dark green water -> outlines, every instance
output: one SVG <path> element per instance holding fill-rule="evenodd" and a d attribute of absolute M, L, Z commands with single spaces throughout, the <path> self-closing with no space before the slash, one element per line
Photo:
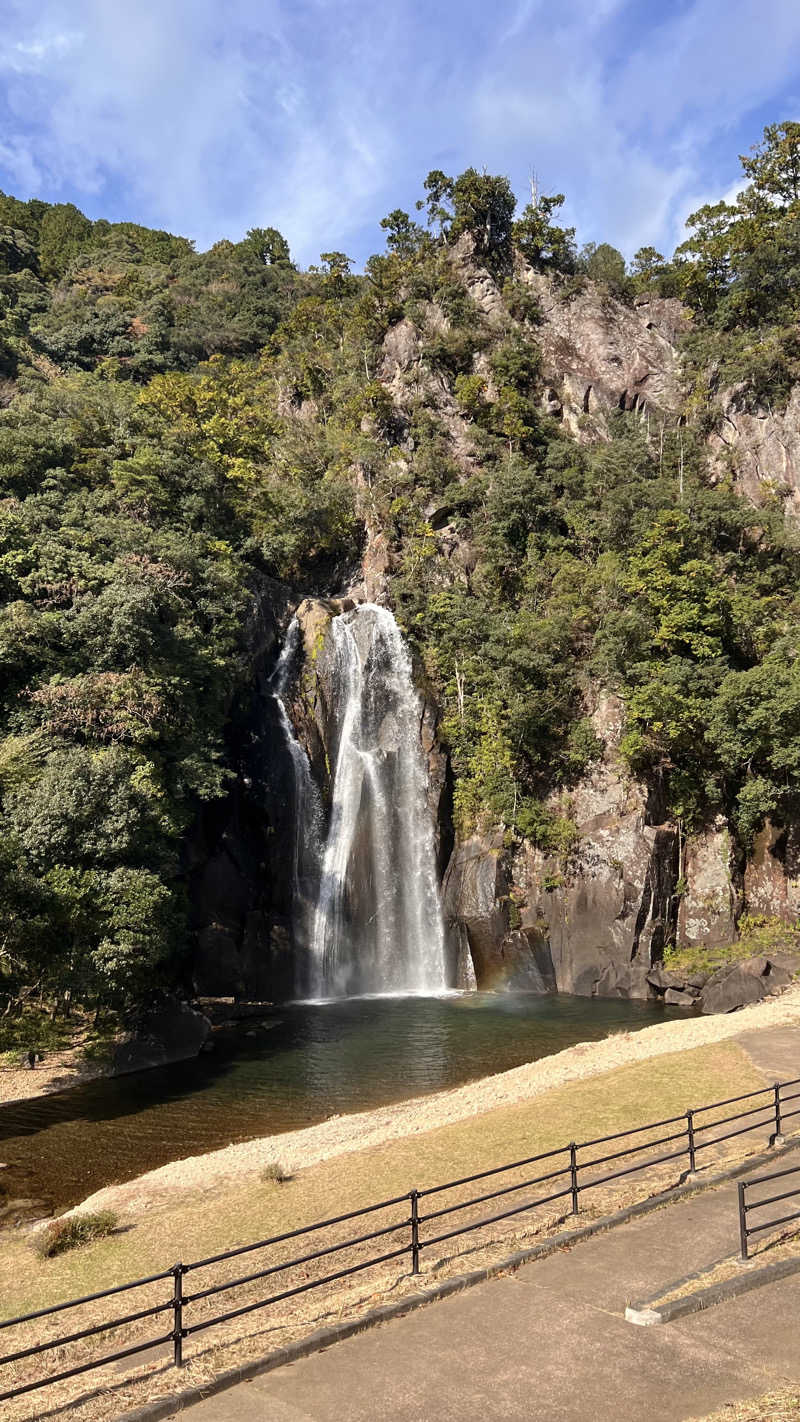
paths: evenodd
<path fill-rule="evenodd" d="M 618 1030 L 634 1030 L 683 1012 L 650 1003 L 558 996 L 480 994 L 433 998 L 377 998 L 292 1006 L 277 1010 L 273 1018 L 226 1034 L 211 1055 L 143 1073 L 97 1082 L 33 1102 L 0 1106 L 0 1159 L 8 1164 L 1 1177 L 7 1196 L 32 1198 L 55 1210 L 68 1207 L 108 1184 L 123 1181 L 174 1159 L 204 1152 L 235 1142 L 317 1123 L 332 1115 L 350 1113 L 447 1088 L 550 1055 L 583 1040 L 596 1040 Z"/>

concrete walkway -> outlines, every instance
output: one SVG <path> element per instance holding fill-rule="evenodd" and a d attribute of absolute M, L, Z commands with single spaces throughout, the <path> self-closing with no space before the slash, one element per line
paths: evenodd
<path fill-rule="evenodd" d="M 187 1422 L 391 1422 L 481 1422 L 487 1419 L 543 1419 L 554 1422 L 674 1422 L 706 1414 L 723 1403 L 760 1394 L 788 1380 L 800 1382 L 800 1274 L 676 1322 L 646 1329 L 625 1322 L 624 1308 L 737 1251 L 736 1186 L 729 1184 L 657 1211 L 555 1255 L 331 1347 L 187 1409 Z M 783 1164 L 800 1162 L 800 1150 L 783 1159 Z"/>
<path fill-rule="evenodd" d="M 758 1068 L 765 1073 L 769 1081 L 790 1081 L 800 1077 L 800 1026 L 780 1026 L 742 1033 L 734 1039 L 747 1053 Z M 794 1087 L 793 1091 L 800 1091 L 800 1087 Z"/>

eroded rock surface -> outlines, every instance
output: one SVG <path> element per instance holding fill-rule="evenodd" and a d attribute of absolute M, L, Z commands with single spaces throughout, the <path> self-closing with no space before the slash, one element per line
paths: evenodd
<path fill-rule="evenodd" d="M 800 911 L 800 830 L 797 825 L 777 826 L 768 819 L 763 829 L 755 836 L 752 852 L 744 873 L 744 895 L 748 913 L 777 918 L 787 922 L 796 920 Z"/>
<path fill-rule="evenodd" d="M 738 388 L 722 392 L 718 400 L 721 415 L 717 429 L 707 439 L 714 464 L 720 476 L 732 472 L 740 492 L 756 506 L 777 495 L 783 498 L 787 513 L 800 518 L 800 386 L 794 386 L 785 412 L 774 411 L 770 408 L 746 408 L 743 390 Z"/>
<path fill-rule="evenodd" d="M 557 392 L 564 419 L 577 439 L 594 439 L 607 433 L 607 415 L 617 409 L 643 412 L 675 422 L 685 399 L 679 360 L 674 341 L 687 322 L 680 302 L 660 299 L 630 308 L 592 283 L 566 299 L 550 276 L 528 270 L 524 276 L 537 297 L 544 318 L 537 332 L 543 353 L 545 375 L 549 388 Z"/>
<path fill-rule="evenodd" d="M 449 924 L 465 927 L 479 986 L 518 982 L 525 972 L 532 986 L 583 995 L 645 997 L 653 995 L 646 976 L 674 933 L 677 833 L 673 824 L 650 824 L 646 791 L 622 773 L 616 751 L 623 711 L 615 697 L 603 697 L 594 712 L 594 725 L 606 744 L 606 756 L 577 789 L 570 807 L 579 829 L 579 841 L 565 863 L 525 844 L 513 856 L 504 850 L 501 828 L 457 846 L 445 882 L 445 908 Z"/>
<path fill-rule="evenodd" d="M 737 888 L 737 870 L 731 836 L 724 819 L 718 818 L 713 825 L 688 841 L 685 848 L 683 871 L 686 888 L 681 898 L 678 916 L 678 943 L 683 946 L 712 943 L 729 943 L 736 937 L 736 919 L 741 906 L 741 894 Z"/>

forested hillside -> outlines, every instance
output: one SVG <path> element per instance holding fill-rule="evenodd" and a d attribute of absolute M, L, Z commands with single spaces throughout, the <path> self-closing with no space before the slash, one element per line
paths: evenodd
<path fill-rule="evenodd" d="M 357 575 L 366 543 L 443 711 L 442 741 L 451 758 L 457 832 L 488 824 L 566 858 L 576 834 L 568 792 L 602 752 L 587 710 L 590 687 L 620 694 L 626 710 L 621 754 L 688 834 L 724 814 L 744 854 L 767 816 L 780 821 L 800 809 L 800 541 L 786 510 L 789 487 L 762 482 L 757 506 L 738 489 L 736 461 L 713 454 L 710 437 L 723 428 L 722 392 L 734 392 L 738 409 L 780 416 L 800 375 L 800 124 L 771 126 L 743 164 L 745 186 L 734 204 L 703 207 L 672 260 L 643 248 L 630 265 L 609 245 L 578 247 L 574 231 L 558 224 L 562 197 L 538 195 L 520 213 L 505 177 L 429 173 L 415 217 L 397 210 L 382 221 L 386 247 L 356 276 L 345 254 L 328 251 L 310 271 L 297 271 L 281 234 L 266 228 L 198 255 L 186 239 L 124 223 L 91 222 L 74 207 L 0 196 L 0 992 L 9 1004 L 33 988 L 51 1002 L 122 1008 L 192 976 L 184 843 L 203 803 L 226 797 L 236 773 L 225 731 L 252 678 L 245 628 L 265 579 L 286 585 L 292 597 L 339 594 Z M 589 403 L 576 428 L 565 419 L 542 356 L 542 277 L 564 312 L 591 289 L 600 303 L 683 302 L 683 408 L 621 407 L 598 428 Z"/>

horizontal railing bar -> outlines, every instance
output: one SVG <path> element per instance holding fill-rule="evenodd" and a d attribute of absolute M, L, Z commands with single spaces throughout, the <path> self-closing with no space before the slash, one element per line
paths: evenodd
<path fill-rule="evenodd" d="M 781 1103 L 785 1102 L 789 1102 L 795 1100 L 800 1100 L 800 1093 L 795 1093 L 789 1096 L 785 1096 L 781 1095 L 780 1098 Z"/>
<path fill-rule="evenodd" d="M 722 1125 L 730 1123 L 734 1121 L 742 1120 L 748 1117 L 766 1112 L 771 1112 L 774 1119 L 774 1106 L 772 1101 L 768 1101 L 763 1106 L 736 1113 L 724 1118 L 719 1119 L 696 1127 L 694 1132 L 697 1134 L 701 1131 L 708 1131 Z"/>
<path fill-rule="evenodd" d="M 105 1366 L 149 1349 L 173 1341 L 173 1333 L 167 1334 L 88 1363 L 83 1364 L 59 1373 L 0 1394 L 0 1401 L 8 1400 L 81 1374 Z"/>
<path fill-rule="evenodd" d="M 473 1182 L 496 1174 L 505 1172 L 544 1160 L 560 1154 L 568 1154 L 571 1146 L 567 1145 L 510 1164 L 496 1167 L 465 1177 L 419 1191 L 417 1196 L 421 1198 L 436 1193 L 440 1193 L 464 1184 Z"/>
<path fill-rule="evenodd" d="M 779 1201 L 791 1198 L 796 1198 L 800 1193 L 800 1187 L 760 1200 L 746 1203 L 746 1213 L 751 1212 L 769 1204 L 775 1203 Z"/>
<path fill-rule="evenodd" d="M 576 1145 L 577 1151 L 593 1146 L 603 1144 L 635 1134 L 650 1130 L 655 1130 L 667 1125 L 674 1124 L 681 1120 L 685 1120 L 685 1115 L 680 1115 L 654 1122 L 625 1131 L 621 1131 L 599 1138 L 594 1138 Z"/>
<path fill-rule="evenodd" d="M 410 1219 L 393 1225 L 303 1256 L 267 1268 L 229 1282 L 212 1286 L 196 1293 L 184 1295 L 182 1301 L 184 1306 L 195 1303 L 205 1298 L 230 1289 L 301 1265 L 350 1247 L 396 1232 L 400 1229 L 406 1227 L 411 1223 Z"/>
<path fill-rule="evenodd" d="M 753 1131 L 761 1129 L 773 1123 L 774 1117 L 770 1120 L 755 1123 L 724 1134 L 707 1141 L 700 1141 L 696 1142 L 696 1150 L 700 1150 Z"/>
<path fill-rule="evenodd" d="M 200 1269 L 255 1250 L 268 1247 L 339 1223 L 403 1203 L 408 1203 L 410 1195 L 406 1194 L 335 1217 L 248 1245 L 243 1246 L 185 1265 L 185 1272 Z"/>
<path fill-rule="evenodd" d="M 489 1199 L 498 1198 L 522 1189 L 557 1178 L 569 1173 L 570 1168 L 568 1164 L 558 1170 L 533 1179 L 520 1182 L 497 1191 L 488 1192 L 478 1197 L 472 1197 L 467 1201 L 458 1203 L 424 1215 L 419 1215 L 418 1222 L 421 1224 L 485 1201 Z"/>
<path fill-rule="evenodd" d="M 174 1302 L 171 1300 L 149 1309 L 138 1311 L 102 1324 L 87 1328 L 65 1336 L 34 1345 L 12 1354 L 0 1357 L 0 1366 L 4 1365 L 78 1341 L 142 1319 L 159 1314 L 174 1308 Z"/>
<path fill-rule="evenodd" d="M 657 1147 L 681 1138 L 685 1138 L 687 1132 L 684 1130 L 653 1141 L 647 1141 L 639 1145 L 627 1148 L 621 1151 L 612 1153 L 607 1156 L 579 1162 L 579 1170 L 583 1171 L 622 1157 L 628 1155 Z"/>
<path fill-rule="evenodd" d="M 487 1225 L 498 1221 L 536 1208 L 571 1194 L 571 1187 L 550 1196 L 527 1202 L 514 1208 L 466 1225 L 431 1238 L 419 1241 L 420 1249 L 439 1243 L 460 1234 L 477 1230 Z"/>
<path fill-rule="evenodd" d="M 781 1117 L 782 1121 L 788 1120 L 795 1116 L 800 1115 L 800 1109 L 796 1109 L 796 1110 L 788 1112 L 781 1111 Z M 800 1098 L 789 1098 L 792 1099 L 800 1099 Z"/>
<path fill-rule="evenodd" d="M 767 1173 L 757 1177 L 752 1177 L 747 1180 L 742 1182 L 744 1188 L 746 1189 L 757 1184 L 766 1182 L 800 1172 L 800 1164 L 793 1167 L 786 1168 L 781 1170 Z"/>
<path fill-rule="evenodd" d="M 319 1280 L 313 1281 L 289 1290 L 284 1291 L 265 1300 L 250 1304 L 211 1319 L 203 1321 L 184 1330 L 185 1336 L 189 1336 L 206 1329 L 296 1295 L 359 1272 L 410 1252 L 411 1246 L 407 1245 L 399 1249 L 362 1263 L 334 1273 Z"/>
<path fill-rule="evenodd" d="M 0 1321 L 0 1330 L 19 1324 L 28 1322 L 104 1298 L 128 1291 L 171 1277 L 173 1273 L 172 1268 L 157 1274 L 79 1298 L 45 1308 L 17 1317 Z"/>
<path fill-rule="evenodd" d="M 580 1188 L 581 1193 L 612 1180 L 653 1167 L 662 1163 L 685 1156 L 686 1150 L 680 1150 L 652 1160 L 648 1160 L 622 1170 L 607 1175 L 596 1180 L 589 1181 L 585 1184 L 581 1183 Z"/>
<path fill-rule="evenodd" d="M 703 1114 L 743 1100 L 751 1099 L 758 1095 L 770 1093 L 774 1093 L 774 1086 L 770 1086 L 712 1103 L 708 1105 L 694 1108 L 693 1115 Z"/>
<path fill-rule="evenodd" d="M 800 1210 L 786 1216 L 747 1229 L 745 1233 L 749 1236 L 768 1230 L 775 1228 L 780 1225 L 800 1218 Z"/>

